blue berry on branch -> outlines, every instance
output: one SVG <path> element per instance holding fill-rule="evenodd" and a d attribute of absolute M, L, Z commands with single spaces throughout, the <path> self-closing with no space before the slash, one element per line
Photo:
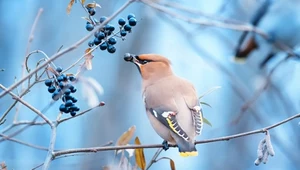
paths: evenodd
<path fill-rule="evenodd" d="M 86 29 L 87 31 L 91 31 L 95 28 L 94 27 L 91 23 L 87 23 L 86 25 Z"/>
<path fill-rule="evenodd" d="M 123 28 L 120 32 L 120 34 L 122 37 L 126 36 L 127 33 Z"/>
<path fill-rule="evenodd" d="M 131 13 L 131 15 L 130 13 L 127 17 L 128 21 L 130 18 L 135 18 L 135 15 Z"/>
<path fill-rule="evenodd" d="M 63 67 L 57 67 L 56 70 L 58 73 L 61 73 L 63 69 L 61 68 Z"/>
<path fill-rule="evenodd" d="M 56 89 L 54 86 L 50 86 L 49 88 L 48 86 L 48 92 L 50 93 L 54 93 Z"/>
<path fill-rule="evenodd" d="M 127 24 L 124 26 L 124 30 L 130 32 L 132 28 L 131 27 L 131 26 Z"/>
<path fill-rule="evenodd" d="M 129 19 L 129 25 L 131 26 L 135 26 L 137 24 L 137 20 L 136 19 L 132 17 L 132 18 Z"/>
<path fill-rule="evenodd" d="M 88 7 L 87 9 L 89 14 L 92 16 L 95 15 L 96 11 L 95 8 Z"/>
<path fill-rule="evenodd" d="M 45 85 L 47 86 L 51 86 L 53 82 L 51 79 L 47 79 L 46 81 L 45 79 Z"/>
<path fill-rule="evenodd" d="M 116 48 L 112 45 L 109 44 L 107 48 L 107 51 L 110 53 L 114 53 L 116 50 Z"/>
<path fill-rule="evenodd" d="M 100 23 L 102 23 L 108 18 L 104 16 L 100 17 L 100 21 L 99 19 Z"/>
<path fill-rule="evenodd" d="M 94 40 L 93 42 L 92 40 L 88 42 L 88 46 L 90 47 L 94 46 Z"/>
<path fill-rule="evenodd" d="M 126 22 L 125 19 L 121 18 L 118 20 L 118 24 L 121 26 L 125 25 Z"/>
<path fill-rule="evenodd" d="M 117 43 L 117 41 L 114 37 L 110 37 L 108 40 L 108 44 L 109 44 L 113 45 Z"/>

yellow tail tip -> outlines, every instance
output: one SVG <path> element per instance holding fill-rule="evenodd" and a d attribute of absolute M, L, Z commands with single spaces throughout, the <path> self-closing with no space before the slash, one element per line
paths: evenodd
<path fill-rule="evenodd" d="M 196 151 L 193 151 L 189 152 L 180 152 L 180 156 L 184 157 L 193 156 L 198 156 L 198 152 Z"/>

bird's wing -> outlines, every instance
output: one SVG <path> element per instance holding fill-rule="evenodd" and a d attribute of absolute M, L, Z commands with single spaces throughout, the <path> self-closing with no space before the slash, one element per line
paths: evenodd
<path fill-rule="evenodd" d="M 190 141 L 188 140 L 190 139 L 188 135 L 182 128 L 176 118 L 176 115 L 177 113 L 171 110 L 159 108 L 149 108 L 150 113 L 161 123 L 170 130 L 182 138 L 186 141 Z"/>
<path fill-rule="evenodd" d="M 203 127 L 203 114 L 201 106 L 197 96 L 197 93 L 193 85 L 189 82 L 187 80 L 181 79 L 180 87 L 179 89 L 181 93 L 182 97 L 183 96 L 186 103 L 190 110 L 191 110 L 193 118 L 193 122 L 195 127 L 195 133 L 198 135 L 200 135 Z"/>

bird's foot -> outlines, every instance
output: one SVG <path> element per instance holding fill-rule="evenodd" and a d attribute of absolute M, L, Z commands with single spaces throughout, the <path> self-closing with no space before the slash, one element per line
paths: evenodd
<path fill-rule="evenodd" d="M 169 149 L 169 146 L 168 141 L 164 140 L 162 144 L 163 146 L 163 148 L 165 151 Z"/>

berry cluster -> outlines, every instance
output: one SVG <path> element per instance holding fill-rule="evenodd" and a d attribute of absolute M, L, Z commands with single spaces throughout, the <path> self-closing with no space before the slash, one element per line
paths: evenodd
<path fill-rule="evenodd" d="M 113 37 L 118 37 L 117 34 L 120 33 L 121 38 L 124 39 L 124 38 L 127 34 L 131 32 L 133 26 L 136 26 L 137 22 L 137 21 L 134 14 L 129 14 L 127 18 L 128 22 L 128 24 L 127 25 L 125 19 L 121 18 L 118 21 L 119 27 L 119 31 L 116 33 L 114 33 L 115 29 L 114 25 L 108 24 L 98 30 L 94 35 L 94 39 L 88 42 L 88 47 L 93 47 L 94 45 L 98 46 L 99 44 L 99 49 L 102 50 L 106 50 L 110 53 L 114 53 L 116 50 L 115 46 L 114 46 L 117 42 L 116 38 Z M 93 17 L 91 16 L 94 16 L 96 12 L 95 8 L 87 7 L 87 10 L 90 16 L 91 21 L 86 22 L 86 30 L 88 31 L 92 31 L 96 25 L 98 25 L 104 22 L 107 18 L 108 17 L 102 16 L 99 21 L 97 20 Z"/>
<path fill-rule="evenodd" d="M 52 99 L 56 101 L 60 99 L 61 98 L 64 103 L 65 104 L 61 104 L 59 108 L 60 111 L 65 113 L 69 113 L 73 116 L 75 116 L 77 111 L 78 111 L 81 109 L 74 104 L 75 103 L 77 102 L 77 99 L 71 95 L 71 93 L 75 93 L 78 90 L 69 82 L 73 82 L 77 80 L 76 79 L 74 76 L 70 75 L 61 74 L 62 70 L 62 68 L 61 67 L 57 67 L 56 70 L 57 73 L 59 73 L 54 80 L 50 79 L 45 80 L 45 85 L 48 86 L 48 92 L 51 93 L 52 93 Z"/>

